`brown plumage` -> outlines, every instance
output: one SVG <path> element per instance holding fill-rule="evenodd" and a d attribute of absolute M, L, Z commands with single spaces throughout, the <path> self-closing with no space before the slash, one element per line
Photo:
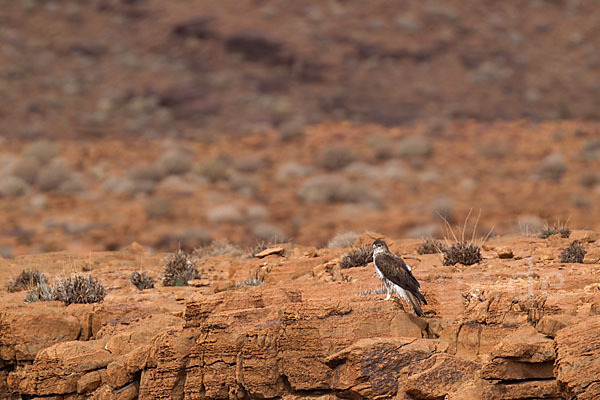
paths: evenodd
<path fill-rule="evenodd" d="M 426 300 L 419 290 L 420 284 L 412 273 L 411 268 L 406 264 L 402 258 L 390 252 L 386 243 L 381 240 L 376 240 L 373 244 L 374 255 L 373 258 L 374 264 L 378 277 L 384 282 L 387 292 L 386 301 L 394 293 L 411 303 L 417 315 L 422 316 L 423 314 L 420 303 L 427 304 Z"/>

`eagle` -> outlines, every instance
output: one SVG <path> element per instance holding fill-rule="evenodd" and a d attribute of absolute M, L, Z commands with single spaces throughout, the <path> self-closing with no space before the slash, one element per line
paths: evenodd
<path fill-rule="evenodd" d="M 391 253 L 385 241 L 378 239 L 372 244 L 373 252 L 373 260 L 377 276 L 385 285 L 387 296 L 384 300 L 389 300 L 392 294 L 396 294 L 411 304 L 417 316 L 424 316 L 420 303 L 427 304 L 426 300 L 419 290 L 420 284 L 412 273 L 411 269 L 400 256 Z"/>

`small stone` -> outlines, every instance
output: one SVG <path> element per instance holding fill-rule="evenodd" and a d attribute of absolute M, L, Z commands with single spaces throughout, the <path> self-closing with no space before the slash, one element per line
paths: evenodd
<path fill-rule="evenodd" d="M 283 247 L 271 247 L 273 248 L 268 248 L 254 255 L 258 258 L 263 258 L 267 256 L 275 254 L 280 255 L 283 253 L 284 249 Z"/>
<path fill-rule="evenodd" d="M 510 259 L 514 257 L 514 255 L 512 249 L 508 248 L 502 248 L 497 251 L 497 254 L 500 259 Z"/>
<path fill-rule="evenodd" d="M 209 279 L 194 279 L 188 281 L 188 285 L 194 287 L 205 287 L 210 286 L 211 283 Z"/>
<path fill-rule="evenodd" d="M 185 297 L 180 293 L 175 293 L 174 297 L 176 301 L 181 301 L 185 300 Z"/>
<path fill-rule="evenodd" d="M 584 257 L 583 262 L 585 264 L 595 264 L 600 263 L 600 248 L 593 248 L 588 250 Z"/>
<path fill-rule="evenodd" d="M 572 230 L 570 235 L 569 237 L 570 241 L 576 241 L 585 242 L 589 243 L 596 242 L 598 234 L 594 231 L 586 230 Z"/>

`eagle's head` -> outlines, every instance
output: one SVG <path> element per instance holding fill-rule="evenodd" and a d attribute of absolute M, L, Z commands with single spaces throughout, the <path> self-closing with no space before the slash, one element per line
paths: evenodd
<path fill-rule="evenodd" d="M 376 240 L 375 240 L 372 246 L 373 250 L 373 251 L 375 254 L 383 252 L 389 252 L 389 249 L 387 245 L 384 240 L 378 239 Z"/>

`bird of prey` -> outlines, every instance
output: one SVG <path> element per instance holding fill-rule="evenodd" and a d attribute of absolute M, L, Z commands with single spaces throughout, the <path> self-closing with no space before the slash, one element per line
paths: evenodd
<path fill-rule="evenodd" d="M 419 316 L 423 316 L 423 312 L 419 303 L 427 304 L 426 300 L 419 290 L 420 284 L 413 275 L 410 266 L 407 265 L 401 257 L 390 252 L 386 243 L 382 240 L 377 239 L 372 245 L 373 251 L 373 261 L 378 278 L 383 281 L 387 292 L 387 296 L 384 300 L 389 300 L 392 294 L 396 294 L 411 304 L 415 312 Z"/>

